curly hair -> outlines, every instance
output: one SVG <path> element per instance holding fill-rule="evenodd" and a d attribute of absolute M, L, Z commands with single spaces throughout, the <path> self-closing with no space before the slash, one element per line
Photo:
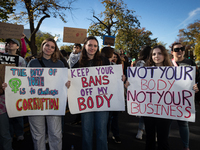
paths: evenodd
<path fill-rule="evenodd" d="M 164 46 L 160 45 L 158 45 L 154 47 L 153 48 L 150 52 L 149 59 L 148 59 L 146 64 L 144 65 L 147 66 L 155 66 L 155 64 L 152 58 L 152 54 L 154 49 L 159 48 L 160 49 L 162 54 L 164 57 L 163 66 L 172 66 L 172 64 L 169 58 L 169 55 L 167 51 Z"/>

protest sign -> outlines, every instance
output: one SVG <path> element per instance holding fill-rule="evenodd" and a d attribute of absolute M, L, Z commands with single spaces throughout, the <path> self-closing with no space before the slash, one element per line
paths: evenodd
<path fill-rule="evenodd" d="M 0 53 L 0 64 L 16 64 L 14 65 L 18 66 L 19 60 L 19 56 L 10 55 L 2 53 Z"/>
<path fill-rule="evenodd" d="M 5 90 L 5 99 L 6 107 L 9 117 L 25 116 L 36 115 L 65 115 L 67 96 L 67 88 L 65 85 L 68 79 L 67 75 L 68 69 L 66 68 L 37 68 L 15 67 L 6 67 L 5 79 L 5 83 L 7 83 L 7 87 Z"/>
<path fill-rule="evenodd" d="M 87 29 L 73 28 L 68 27 L 64 27 L 63 40 L 63 42 L 74 43 L 78 43 L 83 44 L 85 39 L 86 39 L 87 35 Z"/>
<path fill-rule="evenodd" d="M 68 101 L 70 112 L 73 114 L 88 112 L 95 111 L 124 111 L 125 109 L 124 94 L 124 88 L 122 78 L 122 65 L 114 65 L 110 66 L 100 66 L 84 68 L 72 69 L 70 69 L 68 73 L 69 81 L 71 81 L 71 85 L 69 89 L 68 90 Z"/>
<path fill-rule="evenodd" d="M 4 83 L 5 71 L 5 66 L 16 66 L 13 64 L 0 64 L 0 73 L 1 71 L 0 76 L 0 94 L 3 94 L 2 83 Z"/>
<path fill-rule="evenodd" d="M 0 42 L 0 51 L 1 53 L 5 53 L 5 43 L 4 42 Z"/>
<path fill-rule="evenodd" d="M 0 22 L 0 38 L 6 39 L 9 38 L 21 39 L 22 34 L 24 30 L 24 29 L 23 25 L 19 25 L 6 23 Z"/>
<path fill-rule="evenodd" d="M 129 115 L 145 116 L 163 118 L 178 120 L 183 120 L 193 122 L 195 121 L 194 93 L 192 88 L 195 83 L 195 67 L 191 66 L 182 66 L 178 67 L 132 67 L 128 68 L 128 80 L 130 84 L 127 91 L 127 106 Z"/>
<path fill-rule="evenodd" d="M 114 46 L 115 42 L 115 36 L 108 36 L 104 35 L 103 38 L 103 45 L 107 45 Z"/>

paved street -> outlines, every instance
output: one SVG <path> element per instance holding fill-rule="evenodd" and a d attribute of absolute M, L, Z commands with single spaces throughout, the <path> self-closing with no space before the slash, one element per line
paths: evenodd
<path fill-rule="evenodd" d="M 121 144 L 116 144 L 111 138 L 111 132 L 108 140 L 108 144 L 109 150 L 144 150 L 145 146 L 145 133 L 142 140 L 138 140 L 134 138 L 137 132 L 139 119 L 139 118 L 129 115 L 125 112 L 119 114 L 119 121 L 120 135 L 122 142 Z M 63 138 L 63 150 L 70 150 L 71 145 L 74 145 L 75 149 L 76 150 L 81 150 L 81 126 L 79 125 L 73 125 L 69 124 L 75 119 L 75 116 L 70 114 L 71 113 L 67 113 L 65 117 L 65 126 Z M 194 123 L 190 123 L 190 150 L 200 150 L 200 106 L 198 103 L 196 106 L 196 122 Z M 179 136 L 178 126 L 176 121 L 173 121 L 171 128 L 169 141 L 171 149 L 172 150 L 182 150 L 182 145 Z M 24 141 L 18 142 L 14 138 L 13 146 L 14 150 L 33 150 L 33 145 L 30 132 L 28 129 L 27 123 L 25 137 Z"/>

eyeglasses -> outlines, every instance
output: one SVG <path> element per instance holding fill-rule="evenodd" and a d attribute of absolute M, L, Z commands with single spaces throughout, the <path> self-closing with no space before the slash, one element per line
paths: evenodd
<path fill-rule="evenodd" d="M 179 52 L 179 50 L 184 51 L 185 51 L 185 48 L 183 47 L 179 47 L 181 48 L 174 48 L 174 52 Z"/>

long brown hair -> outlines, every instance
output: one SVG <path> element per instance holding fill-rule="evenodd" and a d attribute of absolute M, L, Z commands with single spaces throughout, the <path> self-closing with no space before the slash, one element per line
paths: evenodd
<path fill-rule="evenodd" d="M 50 41 L 54 43 L 55 45 L 55 49 L 52 55 L 51 54 L 51 59 L 53 62 L 57 62 L 60 58 L 60 54 L 59 49 L 54 39 L 50 38 L 45 39 L 42 43 L 40 48 L 40 52 L 37 58 L 40 60 L 42 59 L 43 55 L 43 48 L 44 44 L 45 44 Z"/>
<path fill-rule="evenodd" d="M 144 65 L 147 66 L 155 66 L 155 64 L 153 60 L 152 59 L 152 54 L 154 49 L 159 48 L 160 49 L 162 54 L 164 57 L 163 66 L 172 66 L 172 64 L 169 58 L 169 53 L 168 55 L 167 51 L 164 46 L 160 45 L 156 45 L 158 46 L 153 47 L 153 49 L 151 49 L 149 57 L 149 59 L 148 59 L 146 64 Z"/>
<path fill-rule="evenodd" d="M 87 54 L 87 52 L 85 48 L 85 46 L 89 40 L 96 40 L 96 41 L 98 45 L 98 47 L 93 59 L 93 66 L 97 66 L 102 65 L 101 55 L 99 51 L 99 44 L 97 39 L 93 36 L 88 36 L 90 37 L 87 37 L 84 43 L 80 57 L 79 62 L 79 67 L 86 67 L 88 66 L 89 58 Z"/>

